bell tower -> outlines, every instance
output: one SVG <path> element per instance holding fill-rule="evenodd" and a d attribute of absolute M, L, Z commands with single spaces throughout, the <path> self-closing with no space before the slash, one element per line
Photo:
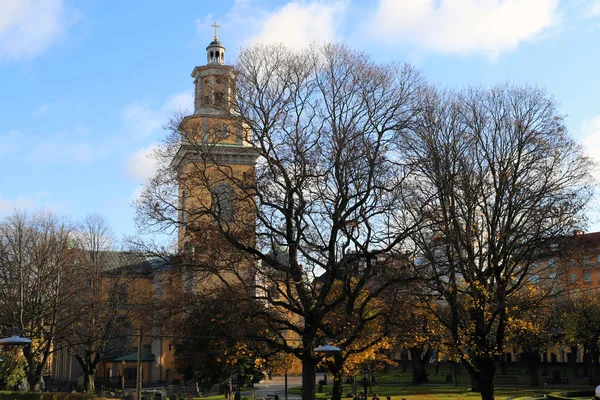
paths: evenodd
<path fill-rule="evenodd" d="M 236 78 L 233 66 L 225 64 L 225 48 L 218 38 L 218 25 L 214 23 L 215 36 L 206 49 L 207 56 L 205 65 L 195 67 L 191 75 L 195 84 L 194 111 L 180 122 L 181 144 L 171 164 L 177 172 L 178 186 L 178 243 L 180 250 L 202 254 L 227 248 L 224 237 L 222 247 L 219 243 L 219 236 L 226 232 L 240 235 L 240 240 L 254 241 L 256 213 L 251 191 L 254 185 L 257 154 L 249 140 L 248 130 L 236 113 Z M 223 257 L 220 253 L 211 257 Z"/>

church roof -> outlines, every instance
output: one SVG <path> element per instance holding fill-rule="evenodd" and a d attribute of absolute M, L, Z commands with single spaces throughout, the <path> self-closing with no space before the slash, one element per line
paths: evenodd
<path fill-rule="evenodd" d="M 149 275 L 155 271 L 165 269 L 167 264 L 166 260 L 159 257 L 147 255 L 141 252 L 121 251 L 103 251 L 98 253 L 98 257 L 104 264 L 108 273 L 126 272 L 138 275 Z"/>
<path fill-rule="evenodd" d="M 126 361 L 124 362 L 133 361 L 137 361 L 137 352 L 135 352 L 120 357 L 109 360 L 110 361 L 117 362 Z M 155 361 L 155 355 L 147 351 L 143 350 L 142 349 L 141 360 L 142 362 L 151 361 Z"/>

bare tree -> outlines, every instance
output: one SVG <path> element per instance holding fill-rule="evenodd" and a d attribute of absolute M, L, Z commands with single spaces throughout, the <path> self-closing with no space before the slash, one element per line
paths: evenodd
<path fill-rule="evenodd" d="M 212 131 L 196 121 L 202 115 L 187 117 L 171 125 L 173 134 L 157 155 L 164 161 L 163 166 L 148 184 L 137 206 L 138 223 L 142 228 L 164 232 L 179 228 L 181 249 L 188 253 L 186 269 L 193 272 L 193 280 L 234 286 L 243 285 L 248 294 L 269 304 L 270 311 L 255 316 L 269 323 L 270 343 L 302 360 L 303 398 L 313 400 L 315 388 L 315 368 L 320 358 L 314 350 L 326 316 L 343 303 L 369 302 L 393 282 L 398 266 L 375 262 L 377 255 L 401 250 L 404 240 L 418 223 L 404 213 L 406 169 L 399 158 L 397 134 L 408 126 L 418 112 L 416 105 L 423 86 L 419 74 L 407 65 L 377 65 L 361 54 L 336 45 L 315 46 L 309 50 L 294 52 L 280 46 L 259 46 L 242 51 L 236 66 L 237 84 L 229 83 L 237 95 L 227 99 L 219 96 L 210 115 L 233 124 L 238 142 L 226 143 L 229 131 Z M 256 166 L 241 173 L 237 166 L 243 157 L 259 158 Z M 351 280 L 355 283 L 333 294 L 334 282 Z M 368 295 L 360 296 L 368 285 Z M 384 275 L 390 279 L 375 279 Z"/>
<path fill-rule="evenodd" d="M 421 272 L 426 272 L 431 280 L 427 294 L 440 295 L 450 308 L 447 314 L 438 313 L 439 320 L 451 331 L 454 344 L 484 399 L 494 399 L 494 376 L 499 355 L 503 354 L 508 316 L 508 301 L 517 294 L 529 276 L 529 265 L 551 253 L 551 244 L 584 223 L 582 212 L 591 195 L 589 172 L 591 163 L 582 153 L 581 149 L 568 135 L 562 118 L 557 112 L 555 102 L 542 90 L 530 87 L 499 86 L 489 90 L 473 88 L 457 92 L 439 93 L 431 92 L 427 100 L 427 110 L 420 115 L 413 129 L 400 135 L 402 151 L 413 170 L 411 191 L 414 203 L 427 206 L 416 208 L 415 216 L 425 218 L 424 228 L 413 236 Z"/>
<path fill-rule="evenodd" d="M 127 336 L 138 307 L 136 303 L 139 299 L 129 287 L 127 271 L 114 264 L 116 260 L 127 255 L 117 254 L 113 251 L 114 237 L 104 218 L 96 213 L 85 217 L 74 237 L 76 260 L 82 282 L 81 289 L 76 295 L 70 305 L 70 312 L 77 317 L 77 323 L 66 327 L 57 340 L 78 362 L 84 372 L 84 389 L 91 393 L 95 391 L 95 377 L 96 369 L 101 360 L 107 357 L 121 355 L 131 347 L 131 338 Z"/>
<path fill-rule="evenodd" d="M 55 349 L 54 339 L 64 327 L 68 326 L 74 322 L 73 315 L 68 311 L 74 296 L 78 293 L 81 282 L 73 253 L 70 249 L 70 241 L 73 228 L 72 224 L 48 214 L 29 215 L 22 212 L 15 212 L 0 223 L 0 319 L 4 325 L 4 330 L 16 329 L 20 334 L 31 339 L 33 343 L 24 347 L 23 352 L 27 362 L 26 376 L 30 389 L 38 392 L 41 388 L 40 383 L 50 355 Z"/>

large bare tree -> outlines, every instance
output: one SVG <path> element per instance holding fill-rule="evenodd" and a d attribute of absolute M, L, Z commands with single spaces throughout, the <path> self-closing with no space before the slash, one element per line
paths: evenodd
<path fill-rule="evenodd" d="M 426 207 L 416 207 L 415 217 L 425 219 L 424 227 L 412 238 L 416 247 L 419 270 L 429 275 L 430 288 L 422 293 L 441 296 L 447 305 L 447 314 L 431 309 L 451 333 L 455 347 L 485 399 L 494 399 L 494 375 L 499 357 L 504 351 L 509 301 L 530 277 L 529 266 L 537 260 L 551 255 L 551 244 L 584 224 L 583 209 L 590 197 L 590 162 L 568 134 L 562 117 L 557 111 L 555 102 L 542 90 L 531 87 L 515 87 L 506 85 L 489 89 L 473 88 L 443 93 L 431 92 L 426 100 L 426 112 L 422 113 L 411 130 L 405 130 L 399 137 L 403 154 L 413 171 L 411 190 L 414 203 Z"/>
<path fill-rule="evenodd" d="M 143 230 L 168 231 L 179 227 L 191 245 L 185 247 L 189 262 L 184 266 L 196 276 L 192 279 L 219 280 L 224 284 L 243 285 L 250 298 L 259 299 L 268 304 L 267 312 L 256 314 L 268 322 L 271 343 L 302 360 L 303 399 L 313 400 L 315 388 L 315 368 L 321 356 L 314 353 L 326 316 L 344 303 L 351 309 L 361 309 L 357 302 L 368 303 L 394 281 L 399 263 L 376 263 L 377 256 L 401 250 L 403 242 L 419 221 L 405 215 L 405 185 L 407 172 L 399 156 L 397 134 L 408 127 L 418 113 L 423 83 L 419 74 L 408 65 L 377 65 L 362 54 L 337 45 L 316 45 L 307 50 L 293 51 L 281 46 L 257 46 L 242 51 L 236 65 L 235 95 L 228 104 L 219 95 L 212 116 L 235 119 L 243 145 L 258 157 L 255 176 L 242 175 L 215 153 L 224 147 L 217 141 L 206 140 L 209 135 L 200 124 L 195 127 L 186 120 L 172 124 L 172 134 L 165 145 L 157 154 L 164 162 L 155 177 L 150 180 L 137 206 L 138 222 Z M 186 169 L 175 169 L 170 162 L 182 148 L 186 149 Z M 334 282 L 354 282 L 333 293 Z M 226 183 L 234 192 L 222 193 L 219 183 Z M 215 183 L 215 170 L 220 178 Z"/>
<path fill-rule="evenodd" d="M 39 391 L 49 356 L 55 350 L 54 339 L 66 327 L 74 323 L 76 317 L 69 311 L 71 303 L 81 288 L 81 279 L 71 247 L 72 234 L 74 227 L 71 223 L 48 214 L 40 214 L 30 215 L 23 212 L 15 212 L 0 223 L 0 320 L 5 333 L 16 330 L 19 334 L 32 340 L 32 344 L 24 347 L 23 352 L 27 362 L 26 375 L 30 390 Z"/>

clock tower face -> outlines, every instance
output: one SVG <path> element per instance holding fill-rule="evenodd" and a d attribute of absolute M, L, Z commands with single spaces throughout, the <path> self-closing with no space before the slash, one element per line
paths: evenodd
<path fill-rule="evenodd" d="M 217 139 L 227 139 L 230 135 L 230 128 L 228 124 L 226 123 L 217 123 L 215 129 L 215 135 Z"/>

